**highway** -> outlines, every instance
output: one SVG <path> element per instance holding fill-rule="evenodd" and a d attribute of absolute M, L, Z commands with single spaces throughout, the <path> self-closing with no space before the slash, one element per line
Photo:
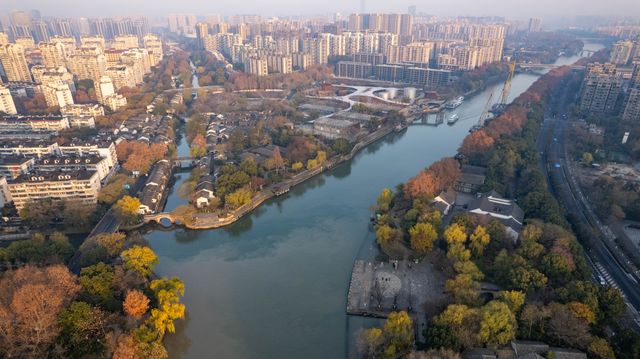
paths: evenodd
<path fill-rule="evenodd" d="M 636 330 L 640 328 L 640 318 L 637 313 L 640 308 L 640 289 L 635 274 L 635 270 L 626 257 L 616 246 L 587 203 L 579 188 L 573 179 L 566 155 L 565 143 L 569 121 L 565 116 L 557 116 L 552 112 L 561 113 L 557 111 L 549 111 L 541 127 L 537 140 L 536 147 L 540 154 L 540 168 L 547 177 L 548 183 L 557 185 L 549 187 L 553 194 L 578 223 L 572 223 L 580 227 L 583 234 L 588 232 L 590 248 L 587 255 L 594 272 L 602 276 L 608 284 L 619 289 L 623 293 L 636 326 Z M 549 106 L 555 110 L 566 109 L 568 86 L 563 86 L 564 90 L 560 97 L 555 97 L 555 106 Z"/>

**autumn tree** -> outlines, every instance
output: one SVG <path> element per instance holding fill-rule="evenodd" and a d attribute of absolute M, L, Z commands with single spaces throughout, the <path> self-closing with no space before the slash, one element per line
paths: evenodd
<path fill-rule="evenodd" d="M 477 258 L 481 257 L 486 247 L 490 242 L 490 237 L 486 230 L 483 226 L 477 226 L 474 231 L 469 237 L 470 242 L 469 246 L 474 257 Z"/>
<path fill-rule="evenodd" d="M 140 319 L 147 311 L 149 306 L 150 300 L 140 291 L 135 289 L 128 292 L 123 303 L 123 308 L 126 314 L 136 319 Z"/>
<path fill-rule="evenodd" d="M 58 315 L 75 297 L 80 289 L 75 277 L 67 268 L 61 265 L 56 265 L 43 268 L 39 268 L 32 266 L 25 266 L 5 274 L 0 281 L 0 286 L 3 290 L 0 296 L 0 354 L 5 357 L 38 358 L 46 357 L 47 351 L 59 334 Z"/>
<path fill-rule="evenodd" d="M 429 223 L 418 223 L 409 229 L 410 241 L 411 249 L 415 251 L 420 254 L 425 254 L 432 250 L 434 242 L 437 238 L 437 233 L 434 227 Z"/>
<path fill-rule="evenodd" d="M 94 237 L 97 244 L 104 248 L 111 256 L 119 255 L 123 247 L 125 241 L 126 235 L 123 233 L 118 232 L 114 233 L 102 233 Z"/>
<path fill-rule="evenodd" d="M 130 225 L 138 223 L 140 220 L 139 210 L 141 203 L 139 199 L 135 197 L 125 196 L 117 201 L 113 207 L 113 212 L 117 219 L 126 224 Z"/>
<path fill-rule="evenodd" d="M 207 151 L 206 141 L 203 135 L 199 133 L 193 138 L 193 139 L 190 145 L 190 153 L 191 157 L 202 157 L 206 155 Z"/>
<path fill-rule="evenodd" d="M 422 171 L 415 177 L 409 180 L 404 187 L 404 192 L 414 198 L 420 195 L 426 195 L 431 197 L 435 196 L 438 192 L 452 186 L 459 177 L 460 173 L 459 163 L 454 158 L 445 158 L 434 163 L 428 168 Z"/>
<path fill-rule="evenodd" d="M 509 342 L 515 338 L 517 327 L 516 319 L 514 313 L 509 309 L 508 305 L 500 301 L 491 301 L 481 308 L 480 313 L 481 317 L 480 326 L 480 330 L 478 336 L 480 342 L 489 346 L 494 346 L 503 345 Z"/>
<path fill-rule="evenodd" d="M 518 313 L 521 308 L 525 302 L 525 293 L 518 291 L 501 291 L 498 296 L 499 300 L 505 303 L 514 314 Z"/>
<path fill-rule="evenodd" d="M 175 320 L 184 318 L 184 314 L 185 308 L 184 304 L 180 303 L 180 297 L 184 295 L 184 284 L 177 278 L 168 279 L 162 278 L 151 282 L 150 287 L 154 294 L 158 303 L 158 307 L 151 310 L 150 322 L 156 330 L 162 336 L 166 332 L 175 333 Z"/>
<path fill-rule="evenodd" d="M 235 209 L 247 204 L 251 201 L 251 192 L 247 187 L 242 187 L 231 193 L 225 196 L 225 203 L 233 209 Z"/>
<path fill-rule="evenodd" d="M 604 338 L 595 337 L 587 347 L 587 351 L 590 357 L 597 359 L 615 359 L 616 356 L 613 350 L 609 344 Z"/>
<path fill-rule="evenodd" d="M 458 303 L 470 305 L 476 305 L 479 299 L 479 292 L 480 286 L 478 282 L 474 281 L 472 276 L 468 274 L 458 274 L 452 279 L 447 280 L 445 283 L 445 292 L 451 295 L 455 303 Z"/>
<path fill-rule="evenodd" d="M 378 195 L 377 202 L 377 207 L 379 212 L 384 213 L 388 212 L 390 209 L 391 203 L 393 199 L 393 194 L 392 190 L 388 188 L 384 188 L 379 196 Z"/>
<path fill-rule="evenodd" d="M 151 248 L 144 246 L 140 246 L 136 245 L 122 252 L 121 256 L 124 262 L 125 268 L 133 270 L 143 277 L 149 277 L 152 272 L 154 267 L 158 262 L 158 258 Z"/>

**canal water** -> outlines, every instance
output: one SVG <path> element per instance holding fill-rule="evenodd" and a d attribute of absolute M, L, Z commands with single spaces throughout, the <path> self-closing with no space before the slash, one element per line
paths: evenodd
<path fill-rule="evenodd" d="M 186 284 L 185 302 L 187 309 L 187 320 L 179 323 L 177 334 L 167 336 L 166 343 L 172 358 L 347 358 L 353 347 L 356 331 L 375 324 L 375 320 L 345 316 L 346 298 L 352 265 L 356 258 L 372 258 L 376 252 L 374 234 L 369 226 L 370 210 L 382 188 L 396 186 L 442 157 L 454 155 L 462 140 L 480 116 L 490 93 L 498 99 L 502 84 L 490 87 L 467 100 L 455 111 L 461 118 L 453 127 L 445 124 L 435 127 L 414 124 L 405 132 L 392 135 L 367 147 L 352 160 L 293 189 L 286 195 L 269 201 L 252 213 L 229 227 L 205 231 L 152 231 L 145 236 L 161 260 L 156 270 L 159 275 L 180 277 Z M 514 77 L 510 98 L 514 98 L 527 89 L 539 76 L 534 74 L 519 74 Z M 579 58 L 561 58 L 558 63 L 572 63 Z"/>

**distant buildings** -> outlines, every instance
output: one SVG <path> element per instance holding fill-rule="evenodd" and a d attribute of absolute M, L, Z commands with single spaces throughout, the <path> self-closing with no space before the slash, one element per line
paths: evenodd
<path fill-rule="evenodd" d="M 635 51 L 640 47 L 640 44 L 630 40 L 623 40 L 615 43 L 613 46 L 611 51 L 610 62 L 617 65 L 626 65 L 633 59 Z"/>
<path fill-rule="evenodd" d="M 541 31 L 541 26 L 542 22 L 540 18 L 530 18 L 529 21 L 528 28 L 528 32 L 531 33 L 536 33 Z"/>

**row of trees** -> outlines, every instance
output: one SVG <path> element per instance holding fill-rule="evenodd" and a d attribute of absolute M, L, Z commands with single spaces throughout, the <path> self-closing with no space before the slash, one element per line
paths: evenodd
<path fill-rule="evenodd" d="M 142 175 L 148 173 L 153 163 L 164 158 L 169 148 L 163 143 L 157 143 L 151 144 L 141 141 L 134 141 L 124 140 L 117 144 L 116 149 L 119 160 L 124 162 L 123 164 L 123 168 L 131 172 L 137 171 Z"/>

